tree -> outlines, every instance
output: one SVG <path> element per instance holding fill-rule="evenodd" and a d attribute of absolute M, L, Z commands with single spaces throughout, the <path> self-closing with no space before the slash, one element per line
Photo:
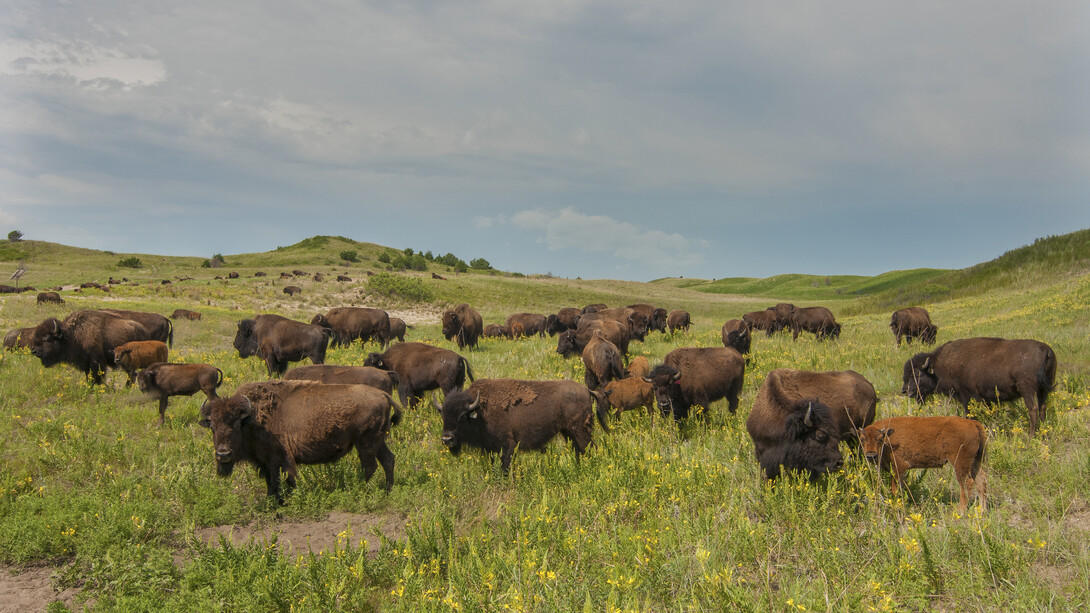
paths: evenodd
<path fill-rule="evenodd" d="M 22 240 L 23 234 L 20 230 L 13 230 L 7 234 L 9 242 L 18 242 Z"/>
<path fill-rule="evenodd" d="M 344 250 L 346 251 L 341 251 L 339 255 L 341 259 L 347 262 L 359 262 L 357 251 L 353 250 Z"/>
<path fill-rule="evenodd" d="M 492 269 L 491 265 L 486 259 L 482 258 L 477 258 L 469 261 L 469 266 L 474 269 L 483 270 L 488 270 Z"/>

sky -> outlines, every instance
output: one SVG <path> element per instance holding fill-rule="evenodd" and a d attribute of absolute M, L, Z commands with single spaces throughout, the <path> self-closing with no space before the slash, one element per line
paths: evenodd
<path fill-rule="evenodd" d="M 140 2 L 113 0 L 0 0 L 0 237 L 17 228 L 26 238 L 126 253 L 203 256 L 267 251 L 320 234 L 488 261 L 498 269 L 570 277 L 620 279 L 762 277 L 785 273 L 870 275 L 918 267 L 958 268 L 985 261 L 1042 237 L 1090 227 L 1090 3 L 1049 1 L 794 2 L 521 0 L 514 2 L 203 0 Z"/>

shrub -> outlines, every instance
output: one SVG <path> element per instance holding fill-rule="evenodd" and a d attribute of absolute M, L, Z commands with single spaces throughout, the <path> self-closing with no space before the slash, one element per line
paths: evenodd
<path fill-rule="evenodd" d="M 117 265 L 120 267 L 124 267 L 137 269 L 138 268 L 142 268 L 143 264 L 139 258 L 132 255 L 131 257 L 120 259 Z"/>
<path fill-rule="evenodd" d="M 20 230 L 13 230 L 7 234 L 9 242 L 18 242 L 22 240 L 23 234 Z"/>
<path fill-rule="evenodd" d="M 339 257 L 344 261 L 349 262 L 359 262 L 359 257 L 357 251 L 353 250 L 344 250 L 339 253 Z"/>
<path fill-rule="evenodd" d="M 424 302 L 433 300 L 434 296 L 432 290 L 425 285 L 421 279 L 393 274 L 379 272 L 370 277 L 367 286 L 370 294 L 390 298 L 403 300 L 409 302 Z"/>
<path fill-rule="evenodd" d="M 378 256 L 377 259 L 379 262 L 387 264 L 391 263 L 392 258 L 390 252 L 384 252 Z"/>

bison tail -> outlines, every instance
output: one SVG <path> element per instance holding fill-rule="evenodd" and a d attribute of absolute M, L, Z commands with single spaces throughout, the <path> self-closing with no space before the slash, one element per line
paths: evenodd
<path fill-rule="evenodd" d="M 392 415 L 390 417 L 390 421 L 391 425 L 395 426 L 401 423 L 402 417 L 402 410 L 400 406 L 392 397 L 388 396 L 390 399 L 390 403 L 392 407 L 393 411 Z"/>
<path fill-rule="evenodd" d="M 471 382 L 475 381 L 473 372 L 471 367 L 468 361 L 462 356 L 461 359 L 464 369 L 465 374 Z"/>
<path fill-rule="evenodd" d="M 167 343 L 168 347 L 172 347 L 174 330 L 173 324 L 170 320 L 166 320 L 168 326 Z"/>
<path fill-rule="evenodd" d="M 595 402 L 595 411 L 596 417 L 600 425 L 605 432 L 609 434 L 610 430 L 607 421 L 610 405 L 608 399 L 605 394 L 599 391 L 591 391 Z"/>
<path fill-rule="evenodd" d="M 216 369 L 218 374 L 218 379 L 216 385 L 217 389 L 223 382 L 224 378 L 223 371 L 217 367 Z"/>

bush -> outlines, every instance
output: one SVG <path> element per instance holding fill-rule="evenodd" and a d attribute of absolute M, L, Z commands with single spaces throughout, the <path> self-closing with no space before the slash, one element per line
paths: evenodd
<path fill-rule="evenodd" d="M 353 250 L 344 250 L 339 253 L 339 257 L 344 261 L 349 262 L 359 262 L 359 257 L 357 251 Z"/>
<path fill-rule="evenodd" d="M 409 302 L 426 302 L 434 299 L 434 295 L 431 289 L 426 286 L 421 279 L 393 274 L 379 272 L 369 278 L 367 287 L 370 294 L 390 298 L 403 300 Z"/>
<path fill-rule="evenodd" d="M 143 264 L 139 258 L 132 255 L 131 257 L 120 259 L 117 265 L 120 267 L 134 268 L 135 269 L 142 268 Z"/>
<path fill-rule="evenodd" d="M 7 234 L 9 242 L 18 242 L 22 240 L 23 234 L 20 230 L 13 230 Z"/>
<path fill-rule="evenodd" d="M 384 252 L 378 256 L 377 259 L 379 262 L 387 264 L 391 263 L 391 254 L 388 252 Z"/>

